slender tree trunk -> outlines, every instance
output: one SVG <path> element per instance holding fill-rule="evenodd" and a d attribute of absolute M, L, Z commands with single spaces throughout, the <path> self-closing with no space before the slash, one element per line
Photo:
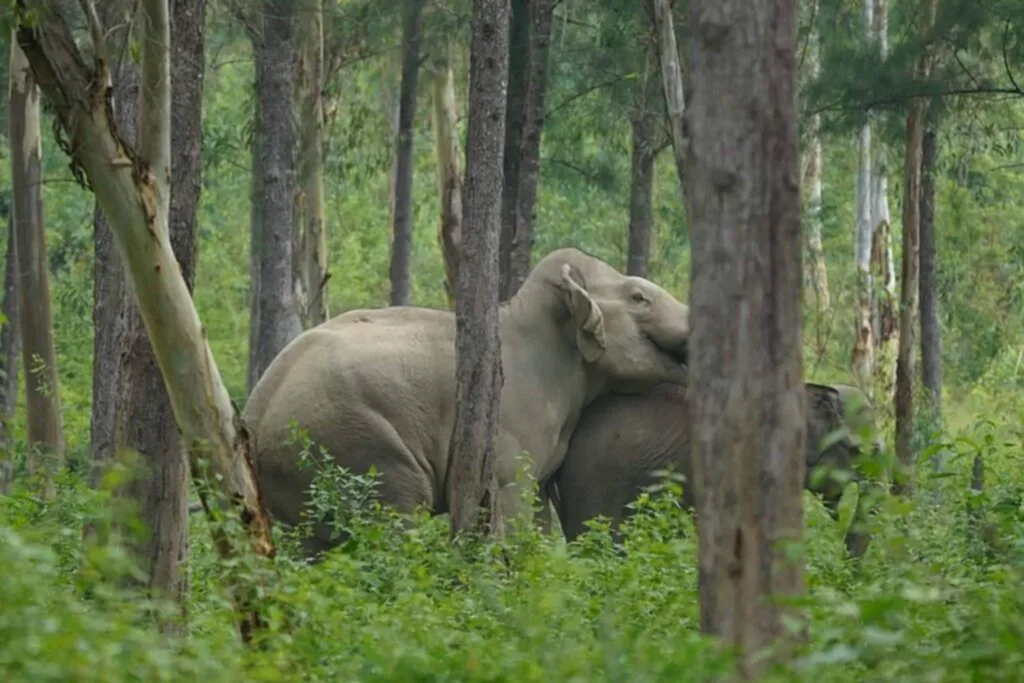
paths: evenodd
<path fill-rule="evenodd" d="M 13 454 L 11 450 L 13 443 L 11 424 L 17 404 L 18 366 L 21 349 L 18 321 L 17 265 L 15 255 L 14 220 L 13 214 L 9 212 L 5 261 L 3 300 L 0 305 L 4 320 L 0 329 L 0 358 L 2 378 L 0 386 L 0 448 L 3 452 L 3 457 L 0 461 L 0 494 L 7 493 L 13 480 Z"/>
<path fill-rule="evenodd" d="M 501 346 L 499 335 L 499 252 L 502 198 L 503 140 L 509 60 L 509 0 L 474 0 L 470 74 L 469 116 L 463 223 L 468 228 L 463 236 L 456 297 L 457 406 L 450 450 L 451 473 L 447 484 L 452 534 L 479 529 L 481 507 L 485 512 L 484 527 L 492 532 L 499 528 L 501 511 L 497 505 L 497 482 L 494 467 L 495 447 L 502 385 Z"/>
<path fill-rule="evenodd" d="M 445 288 L 450 306 L 454 307 L 457 282 L 458 258 L 462 232 L 462 177 L 457 129 L 457 116 L 453 69 L 449 60 L 447 44 L 434 52 L 432 71 L 433 124 L 435 139 L 435 153 L 438 189 L 440 198 L 440 218 L 438 235 L 445 271 Z"/>
<path fill-rule="evenodd" d="M 323 0 L 305 0 L 299 18 L 301 43 L 298 88 L 300 95 L 298 181 L 302 219 L 297 228 L 302 232 L 298 245 L 299 267 L 297 273 L 305 299 L 302 312 L 304 327 L 313 327 L 325 321 L 328 316 L 325 287 L 328 276 L 326 262 L 326 241 L 324 211 L 324 175 L 323 160 L 324 138 L 323 87 L 324 48 L 323 41 Z"/>
<path fill-rule="evenodd" d="M 10 70 L 10 133 L 14 222 L 18 283 L 19 308 L 23 363 L 26 380 L 26 420 L 27 442 L 37 452 L 33 459 L 34 466 L 50 471 L 64 461 L 64 441 L 52 322 L 48 265 L 43 217 L 40 115 L 40 93 L 35 76 L 17 41 L 12 39 Z"/>
<path fill-rule="evenodd" d="M 108 52 L 103 29 L 93 12 L 87 17 L 98 71 L 89 68 L 61 14 L 40 12 L 38 26 L 19 25 L 16 37 L 71 144 L 67 148 L 75 168 L 88 177 L 112 229 L 164 380 L 204 506 L 234 507 L 255 551 L 264 557 L 274 557 L 269 520 L 263 507 L 253 470 L 248 438 L 219 374 L 169 238 L 171 130 L 170 77 L 170 23 L 167 0 L 142 0 L 142 62 L 143 84 L 138 152 L 122 144 L 103 95 L 110 76 L 104 71 Z M 263 623 L 254 600 L 261 577 L 248 562 L 240 574 L 235 568 L 241 546 L 233 530 L 239 526 L 223 524 L 219 515 L 211 514 L 215 547 L 228 564 L 243 639 L 247 640 Z M 211 492 L 221 493 L 214 502 L 209 497 Z"/>
<path fill-rule="evenodd" d="M 294 36 L 295 7 L 290 0 L 264 0 L 263 15 L 262 66 L 259 70 L 260 127 L 257 132 L 261 149 L 262 190 L 259 295 L 259 330 L 256 374 L 260 376 L 283 348 L 301 332 L 302 327 L 294 296 L 292 270 L 295 123 L 292 108 L 296 54 Z"/>
<path fill-rule="evenodd" d="M 509 43 L 509 64 L 505 114 L 500 249 L 499 253 L 500 279 L 500 295 L 502 302 L 511 297 L 511 262 L 520 177 L 521 144 L 528 96 L 530 73 L 530 0 L 510 0 Z"/>
<path fill-rule="evenodd" d="M 627 275 L 646 277 L 654 218 L 653 197 L 657 136 L 661 110 L 660 106 L 656 106 L 654 86 L 658 86 L 659 80 L 655 74 L 650 74 L 646 81 L 639 82 L 636 100 L 631 118 L 632 134 L 632 147 L 627 261 Z"/>
<path fill-rule="evenodd" d="M 90 479 L 93 487 L 99 487 L 108 464 L 115 457 L 115 418 L 119 345 L 118 328 L 125 293 L 124 274 L 113 235 L 99 202 L 95 200 L 93 220 L 94 254 L 93 277 L 93 337 L 94 341 L 90 443 L 91 462 Z M 141 78 L 137 63 L 129 57 L 127 49 L 131 36 L 131 22 L 125 22 L 125 11 L 129 9 L 127 2 L 112 2 L 104 5 L 99 15 L 104 26 L 110 26 L 108 38 L 113 54 L 122 57 L 112 67 L 112 97 L 115 123 L 124 141 L 133 146 L 137 144 Z"/>
<path fill-rule="evenodd" d="M 896 280 L 894 268 L 890 210 L 888 200 L 887 156 L 885 146 L 879 141 L 875 153 L 872 187 L 872 260 L 873 270 L 872 281 L 876 284 L 873 336 L 877 349 L 875 373 L 876 386 L 887 400 L 893 395 L 897 346 Z M 886 60 L 888 52 L 888 18 L 886 0 L 874 0 L 873 17 L 873 31 L 880 58 Z M 882 406 L 888 401 L 881 401 Z"/>
<path fill-rule="evenodd" d="M 807 251 L 809 258 L 809 281 L 815 297 L 815 310 L 820 321 L 830 311 L 831 305 L 826 264 L 823 250 L 821 209 L 822 203 L 822 166 L 823 156 L 821 134 L 821 114 L 814 113 L 810 125 L 810 137 L 808 155 L 807 181 L 810 187 L 810 193 L 807 215 L 808 234 L 807 241 Z M 812 17 L 811 34 L 808 39 L 808 57 L 812 80 L 820 77 L 820 47 L 819 18 L 820 4 L 815 0 L 812 9 Z"/>
<path fill-rule="evenodd" d="M 914 420 L 913 388 L 915 369 L 915 332 L 919 287 L 919 248 L 922 154 L 925 120 L 930 100 L 916 97 L 911 103 L 906 125 L 906 150 L 904 174 L 903 237 L 902 271 L 900 295 L 899 341 L 896 376 L 895 411 L 896 452 L 900 470 L 895 478 L 894 491 L 899 494 L 909 494 L 913 487 L 914 454 L 912 441 Z M 919 28 L 922 35 L 930 35 L 934 28 L 937 0 L 927 0 Z M 915 68 L 915 78 L 926 79 L 930 71 L 930 45 L 920 57 Z"/>
<path fill-rule="evenodd" d="M 390 272 L 391 286 L 390 304 L 394 306 L 411 304 L 411 254 L 413 234 L 413 146 L 416 100 L 420 62 L 420 49 L 422 34 L 422 11 L 424 0 L 406 0 L 406 10 L 403 32 L 403 52 L 398 131 L 396 141 L 395 168 L 395 201 L 393 219 Z"/>
<path fill-rule="evenodd" d="M 926 393 L 926 406 L 931 415 L 933 427 L 942 426 L 942 341 L 936 294 L 937 262 L 934 229 L 935 197 L 936 193 L 934 171 L 937 151 L 935 128 L 930 128 L 923 134 L 922 151 L 920 216 L 920 261 L 921 351 L 922 382 Z M 935 469 L 941 469 L 943 462 L 940 454 L 935 457 Z"/>
<path fill-rule="evenodd" d="M 796 9 L 795 0 L 691 0 L 693 37 L 687 178 L 693 262 L 691 281 L 691 371 L 693 384 L 703 389 L 693 394 L 692 412 L 699 557 L 699 592 L 702 629 L 738 649 L 741 676 L 757 679 L 768 663 L 758 657 L 763 647 L 776 646 L 774 657 L 785 660 L 789 656 L 788 635 L 783 622 L 788 610 L 774 600 L 797 597 L 805 591 L 801 553 L 806 399 L 804 391 L 800 334 L 801 261 L 796 100 Z"/>
<path fill-rule="evenodd" d="M 852 354 L 852 364 L 855 377 L 861 388 L 870 399 L 874 394 L 874 342 L 872 314 L 873 286 L 871 275 L 872 215 L 871 129 L 870 112 L 865 112 L 860 132 L 858 152 L 858 171 L 856 189 L 855 259 L 857 275 L 855 322 L 855 339 Z M 872 40 L 874 34 L 873 19 L 874 0 L 864 0 L 863 9 L 868 41 Z"/>
<path fill-rule="evenodd" d="M 253 11 L 254 16 L 248 24 L 251 28 L 249 34 L 254 66 L 253 77 L 252 130 L 250 144 L 250 255 L 249 265 L 250 285 L 250 309 L 247 376 L 247 396 L 251 393 L 263 373 L 260 361 L 260 272 L 262 259 L 263 193 L 263 168 L 262 164 L 263 148 L 261 137 L 263 122 L 260 94 L 261 72 L 265 61 L 262 46 L 262 13 L 260 8 Z"/>
<path fill-rule="evenodd" d="M 530 29 L 528 86 L 524 108 L 519 150 L 519 163 L 509 260 L 509 269 L 507 298 L 514 296 L 525 280 L 530 270 L 532 250 L 536 199 L 539 180 L 541 140 L 544 122 L 549 50 L 555 0 L 529 0 Z"/>
<path fill-rule="evenodd" d="M 118 453 L 139 459 L 136 477 L 125 485 L 120 493 L 138 507 L 145 530 L 132 543 L 138 565 L 147 574 L 143 585 L 149 594 L 178 603 L 184 617 L 187 591 L 188 507 L 188 468 L 167 391 L 142 318 L 130 291 L 126 291 L 122 304 L 118 337 L 119 363 L 116 385 L 115 435 Z M 206 0 L 172 0 L 170 117 L 171 137 L 169 220 L 170 243 L 189 292 L 194 284 L 196 253 L 196 222 L 201 186 L 201 111 L 205 61 L 204 25 Z M 180 634 L 186 631 L 184 618 L 161 621 L 162 630 Z"/>
<path fill-rule="evenodd" d="M 686 141 L 684 86 L 679 54 L 676 42 L 671 8 L 668 0 L 653 0 L 653 15 L 657 37 L 662 86 L 667 110 L 675 164 L 680 183 L 681 194 L 685 194 Z"/>

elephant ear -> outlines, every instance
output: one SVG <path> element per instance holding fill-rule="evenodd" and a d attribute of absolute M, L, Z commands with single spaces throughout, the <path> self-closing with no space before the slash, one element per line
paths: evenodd
<path fill-rule="evenodd" d="M 600 357 L 606 348 L 606 342 L 602 311 L 587 291 L 584 277 L 578 269 L 568 264 L 563 264 L 561 278 L 558 286 L 566 294 L 568 306 L 577 327 L 577 344 L 585 360 L 592 363 Z"/>
<path fill-rule="evenodd" d="M 842 396 L 834 387 L 812 383 L 805 383 L 808 394 L 808 423 L 810 428 L 808 432 L 808 438 L 816 438 L 821 442 L 811 444 L 811 450 L 816 458 L 834 444 L 850 437 L 844 422 L 844 406 Z"/>

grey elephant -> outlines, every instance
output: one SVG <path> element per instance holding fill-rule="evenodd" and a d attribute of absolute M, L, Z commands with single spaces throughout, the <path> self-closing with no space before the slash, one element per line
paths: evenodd
<path fill-rule="evenodd" d="M 254 445 L 256 471 L 266 505 L 273 517 L 288 527 L 300 523 L 313 473 L 300 465 L 300 445 L 291 442 L 293 420 L 340 465 L 358 474 L 376 467 L 380 500 L 406 513 L 421 505 L 434 514 L 447 513 L 448 454 L 455 413 L 455 320 L 452 312 L 414 307 L 349 311 L 301 334 L 277 356 L 255 387 L 242 415 Z M 522 500 L 516 479 L 520 453 L 531 455 L 531 476 L 545 483 L 560 465 L 581 411 L 605 392 L 644 392 L 663 382 L 685 381 L 684 359 L 688 334 L 688 308 L 659 286 L 643 278 L 625 276 L 611 266 L 576 249 L 566 248 L 549 253 L 536 265 L 517 294 L 500 308 L 503 378 L 495 467 L 499 488 L 497 501 L 504 515 L 516 514 Z M 319 525 L 304 549 L 312 557 L 340 542 L 331 538 L 329 527 Z"/>
<path fill-rule="evenodd" d="M 561 466 L 549 483 L 547 494 L 551 498 L 567 539 L 571 541 L 585 531 L 585 522 L 600 515 L 610 518 L 614 529 L 629 513 L 628 504 L 635 500 L 643 488 L 658 481 L 658 472 L 672 468 L 683 476 L 683 507 L 693 507 L 692 470 L 690 455 L 690 429 L 686 385 L 664 384 L 640 395 L 606 395 L 587 407 L 577 424 Z M 828 475 L 828 471 L 845 470 L 855 482 L 863 479 L 854 462 L 866 437 L 875 456 L 882 446 L 875 436 L 874 416 L 863 392 L 849 385 L 830 386 L 808 383 L 806 387 L 808 406 L 805 488 L 821 495 L 825 506 L 836 520 L 845 482 Z M 851 556 L 860 557 L 866 550 L 869 538 L 861 523 L 852 524 L 845 540 Z M 869 500 L 863 495 L 863 504 L 859 499 L 855 520 L 863 521 Z"/>

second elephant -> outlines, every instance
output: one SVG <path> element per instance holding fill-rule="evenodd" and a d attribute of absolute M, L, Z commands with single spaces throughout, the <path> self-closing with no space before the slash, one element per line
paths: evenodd
<path fill-rule="evenodd" d="M 683 475 L 683 506 L 693 507 L 689 412 L 685 386 L 664 384 L 642 395 L 606 395 L 585 409 L 570 440 L 566 456 L 547 489 L 568 541 L 584 532 L 586 520 L 605 515 L 615 526 L 629 514 L 628 506 L 645 487 L 658 482 L 658 472 L 671 468 Z M 873 414 L 863 393 L 848 385 L 829 386 L 807 383 L 808 427 L 806 442 L 806 488 L 821 495 L 830 514 L 836 519 L 844 484 L 826 472 L 844 469 L 854 481 L 862 479 L 853 464 L 867 435 L 873 457 L 882 449 L 877 439 Z M 850 554 L 856 557 L 865 552 L 869 537 L 854 523 L 845 539 Z M 862 520 L 867 506 L 859 503 L 855 520 Z"/>

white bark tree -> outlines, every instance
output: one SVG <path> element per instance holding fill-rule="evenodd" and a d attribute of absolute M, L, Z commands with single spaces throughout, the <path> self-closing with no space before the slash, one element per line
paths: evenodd
<path fill-rule="evenodd" d="M 872 216 L 872 168 L 870 111 L 865 111 L 859 137 L 858 154 L 858 168 L 855 199 L 856 211 L 855 234 L 855 259 L 857 275 L 857 284 L 855 310 L 855 340 L 852 355 L 853 370 L 857 381 L 868 396 L 873 396 L 874 342 L 872 314 L 871 250 L 873 233 Z M 873 13 L 875 0 L 863 0 L 863 9 L 868 41 L 872 40 L 874 33 Z"/>
<path fill-rule="evenodd" d="M 42 11 L 42 0 L 27 5 L 39 22 L 37 26 L 28 24 L 29 12 L 19 13 L 16 38 L 67 139 L 64 146 L 77 172 L 85 175 L 108 219 L 156 357 L 189 460 L 190 468 L 211 519 L 215 545 L 222 558 L 236 558 L 246 551 L 218 513 L 231 507 L 236 511 L 256 553 L 269 558 L 274 556 L 269 519 L 263 508 L 249 450 L 248 436 L 222 382 L 184 278 L 173 253 L 169 237 L 171 99 L 170 94 L 170 25 L 168 0 L 141 0 L 141 33 L 143 81 L 139 146 L 134 150 L 122 143 L 105 97 L 109 65 L 104 34 L 92 2 L 84 2 L 95 57 L 92 65 L 87 64 L 62 12 Z M 253 600 L 252 571 L 232 577 L 233 594 L 240 614 L 242 637 L 247 640 L 263 622 Z"/>

